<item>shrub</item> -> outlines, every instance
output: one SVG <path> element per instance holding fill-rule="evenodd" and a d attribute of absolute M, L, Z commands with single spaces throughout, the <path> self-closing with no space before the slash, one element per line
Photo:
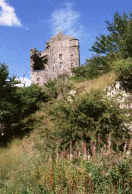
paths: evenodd
<path fill-rule="evenodd" d="M 45 89 L 45 91 L 49 97 L 49 99 L 55 98 L 59 97 L 58 96 L 56 85 L 56 83 L 57 82 L 50 80 L 46 83 L 44 83 Z"/>
<path fill-rule="evenodd" d="M 44 83 L 44 90 L 47 94 L 49 96 L 49 100 L 53 99 L 53 98 L 57 99 L 55 98 L 60 97 L 64 99 L 65 99 L 68 93 L 72 87 L 71 83 L 69 83 L 68 76 L 68 74 L 64 74 L 60 75 L 52 81 L 53 80 L 50 80 L 46 83 Z"/>
<path fill-rule="evenodd" d="M 117 73 L 118 77 L 118 80 L 122 81 L 122 84 L 125 88 L 130 90 L 131 88 L 132 90 L 132 59 L 130 58 L 126 59 L 123 59 L 117 60 L 112 63 L 111 68 L 113 70 Z"/>
<path fill-rule="evenodd" d="M 14 87 L 15 79 L 15 77 L 11 78 L 9 76 L 8 66 L 5 64 L 1 64 L 0 62 L 0 124 L 3 124 L 5 126 L 9 126 L 16 121 L 19 117 L 18 113 L 20 110 L 18 105 L 20 101 L 20 99 L 17 94 L 16 87 Z"/>
<path fill-rule="evenodd" d="M 111 179 L 113 184 L 117 189 L 118 187 L 118 192 L 123 194 L 124 193 L 128 194 L 131 193 L 131 186 L 130 188 L 131 182 L 131 161 L 127 159 L 128 160 L 124 159 L 126 160 L 119 160 L 116 165 L 111 168 L 110 173 Z"/>
<path fill-rule="evenodd" d="M 86 61 L 85 65 L 80 67 L 74 68 L 72 68 L 72 73 L 74 73 L 75 74 L 74 79 L 91 79 L 98 76 L 99 75 L 101 75 L 108 72 L 109 70 L 109 64 L 106 57 L 100 56 L 95 56 L 89 60 L 86 60 Z"/>
<path fill-rule="evenodd" d="M 48 100 L 48 96 L 43 90 L 42 92 L 42 88 L 37 85 L 32 85 L 29 87 L 19 88 L 17 89 L 17 93 L 20 99 L 20 103 L 19 105 L 20 109 L 19 113 L 20 111 L 20 117 L 23 118 L 25 117 L 31 113 L 37 110 L 38 107 L 37 102 L 47 102 Z"/>
<path fill-rule="evenodd" d="M 122 125 L 122 121 L 120 117 L 120 111 L 115 104 L 108 101 L 101 92 L 96 91 L 77 100 L 71 104 L 67 104 L 67 103 L 63 101 L 54 106 L 50 112 L 50 116 L 51 114 L 55 124 L 54 127 L 57 132 L 58 130 L 58 136 L 61 140 L 61 147 L 65 146 L 67 149 L 69 146 L 69 142 L 72 141 L 74 146 L 77 140 L 78 141 L 82 141 L 87 142 L 87 146 L 90 146 L 90 141 L 95 142 L 100 145 L 105 144 L 109 143 L 107 142 L 109 134 L 113 132 L 112 137 L 112 144 L 114 149 L 116 149 L 116 145 L 121 146 L 125 140 L 127 133 L 124 126 Z M 98 142 L 98 136 L 100 136 L 101 142 Z"/>

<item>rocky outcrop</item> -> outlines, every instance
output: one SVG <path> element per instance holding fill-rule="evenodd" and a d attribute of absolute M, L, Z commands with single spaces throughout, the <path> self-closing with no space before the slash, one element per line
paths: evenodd
<path fill-rule="evenodd" d="M 71 90 L 68 95 L 68 99 L 66 99 L 70 102 L 72 102 L 76 93 L 76 91 L 75 90 Z"/>
<path fill-rule="evenodd" d="M 132 134 L 132 94 L 131 92 L 127 92 L 123 89 L 122 84 L 120 81 L 117 81 L 115 82 L 111 85 L 106 87 L 105 89 L 108 99 L 112 99 L 118 104 L 121 109 L 124 109 L 124 113 L 126 117 L 129 117 L 129 122 L 125 122 L 124 124 L 130 131 Z"/>

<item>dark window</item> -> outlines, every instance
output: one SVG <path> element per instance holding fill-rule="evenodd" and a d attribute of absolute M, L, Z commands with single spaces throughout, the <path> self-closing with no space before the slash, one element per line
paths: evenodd
<path fill-rule="evenodd" d="M 59 59 L 62 59 L 62 54 L 59 54 Z"/>
<path fill-rule="evenodd" d="M 60 68 L 64 67 L 63 66 L 63 62 L 60 62 Z"/>

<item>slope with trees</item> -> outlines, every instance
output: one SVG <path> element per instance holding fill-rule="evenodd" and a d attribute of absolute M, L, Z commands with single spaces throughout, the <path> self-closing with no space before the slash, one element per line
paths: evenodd
<path fill-rule="evenodd" d="M 15 79 L 15 77 L 11 78 L 9 76 L 8 66 L 5 64 L 1 63 L 0 66 L 0 120 L 1 130 L 5 135 L 7 140 L 11 138 L 13 134 L 18 133 L 19 135 L 20 131 L 20 125 L 23 119 L 38 109 L 38 107 L 37 103 L 40 102 L 47 102 L 48 98 L 48 94 L 45 93 L 41 88 L 36 85 L 33 85 L 30 87 L 19 88 L 14 85 L 18 82 Z M 16 130 L 13 126 L 17 126 L 18 124 L 18 131 L 13 131 Z"/>
<path fill-rule="evenodd" d="M 102 193 L 112 193 L 127 194 L 131 193 L 131 178 L 132 172 L 131 149 L 132 144 L 130 131 L 124 123 L 129 118 L 125 116 L 128 110 L 121 110 L 118 105 L 114 100 L 108 100 L 103 88 L 98 86 L 101 77 L 103 82 L 107 82 L 106 78 L 110 77 L 112 71 L 116 72 L 116 78 L 122 81 L 124 87 L 130 92 L 132 87 L 131 77 L 132 73 L 131 38 L 131 25 L 132 15 L 128 16 L 124 11 L 123 17 L 116 12 L 112 23 L 106 21 L 109 35 L 100 35 L 93 44 L 92 49 L 97 55 L 86 61 L 85 66 L 74 69 L 75 77 L 71 79 L 58 78 L 58 80 L 50 81 L 41 88 L 36 85 L 25 88 L 17 88 L 13 86 L 14 79 L 9 78 L 8 68 L 5 64 L 1 64 L 0 73 L 0 111 L 0 122 L 7 127 L 10 135 L 13 124 L 26 121 L 26 128 L 32 127 L 33 131 L 28 137 L 25 137 L 21 140 L 15 140 L 8 149 L 0 149 L 1 156 L 0 161 L 0 193 L 83 193 Z M 75 96 L 72 96 L 72 100 L 68 101 L 68 96 L 71 89 L 75 90 L 80 87 L 87 89 L 83 94 L 77 91 Z M 101 91 L 95 91 L 91 88 L 92 82 Z M 22 129 L 24 131 L 25 125 Z"/>
<path fill-rule="evenodd" d="M 86 60 L 86 62 L 83 66 L 79 68 L 75 68 L 72 70 L 75 75 L 74 79 L 80 79 L 80 77 L 83 79 L 90 79 L 94 77 L 105 73 L 109 71 L 116 70 L 118 77 L 122 82 L 124 77 L 129 83 L 130 84 L 132 80 L 132 27 L 132 12 L 128 15 L 124 12 L 122 16 L 117 12 L 114 15 L 113 21 L 112 22 L 106 21 L 106 27 L 108 31 L 108 35 L 101 34 L 100 37 L 96 37 L 96 40 L 90 50 L 95 52 L 97 54 L 90 59 L 91 60 Z"/>

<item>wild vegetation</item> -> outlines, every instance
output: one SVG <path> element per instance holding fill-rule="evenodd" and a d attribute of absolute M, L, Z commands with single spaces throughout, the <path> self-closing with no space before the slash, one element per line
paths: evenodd
<path fill-rule="evenodd" d="M 115 70 L 121 73 L 122 71 L 122 73 L 123 78 L 127 73 L 127 76 L 131 77 L 131 71 L 132 45 L 132 34 L 131 30 L 132 26 L 132 13 L 128 13 L 130 14 L 128 15 L 124 12 L 122 17 L 117 11 L 114 15 L 114 18 L 112 22 L 106 21 L 106 26 L 108 31 L 108 35 L 101 34 L 100 37 L 96 37 L 96 40 L 91 48 L 91 51 L 93 51 L 97 54 L 90 59 L 86 61 L 85 65 L 80 68 L 76 68 L 72 70 L 75 75 L 74 79 L 80 79 L 85 78 L 90 79 L 96 76 L 103 74 L 112 70 L 112 68 L 117 69 Z"/>
<path fill-rule="evenodd" d="M 128 118 L 126 114 L 128 110 L 120 109 L 117 103 L 113 100 L 108 99 L 104 89 L 116 80 L 120 80 L 124 89 L 131 94 L 132 84 L 131 33 L 131 13 L 129 17 L 124 13 L 122 17 L 116 12 L 112 23 L 107 22 L 108 35 L 101 35 L 95 42 L 92 48 L 95 52 L 101 54 L 93 56 L 90 60 L 86 60 L 86 65 L 72 70 L 76 75 L 72 78 L 67 78 L 67 75 L 63 75 L 53 81 L 50 81 L 42 87 L 35 85 L 23 88 L 18 88 L 14 86 L 15 82 L 15 78 L 9 78 L 8 67 L 4 64 L 0 64 L 0 134 L 5 134 L 0 136 L 0 193 L 5 194 L 17 193 L 22 194 L 55 193 L 59 194 L 63 193 L 106 194 L 110 193 L 127 194 L 131 194 L 132 174 L 132 160 L 131 155 L 132 147 L 131 132 L 124 123 L 132 121 L 131 116 Z M 76 95 L 71 95 L 70 90 L 76 91 Z M 129 113 L 132 113 L 130 108 Z"/>

